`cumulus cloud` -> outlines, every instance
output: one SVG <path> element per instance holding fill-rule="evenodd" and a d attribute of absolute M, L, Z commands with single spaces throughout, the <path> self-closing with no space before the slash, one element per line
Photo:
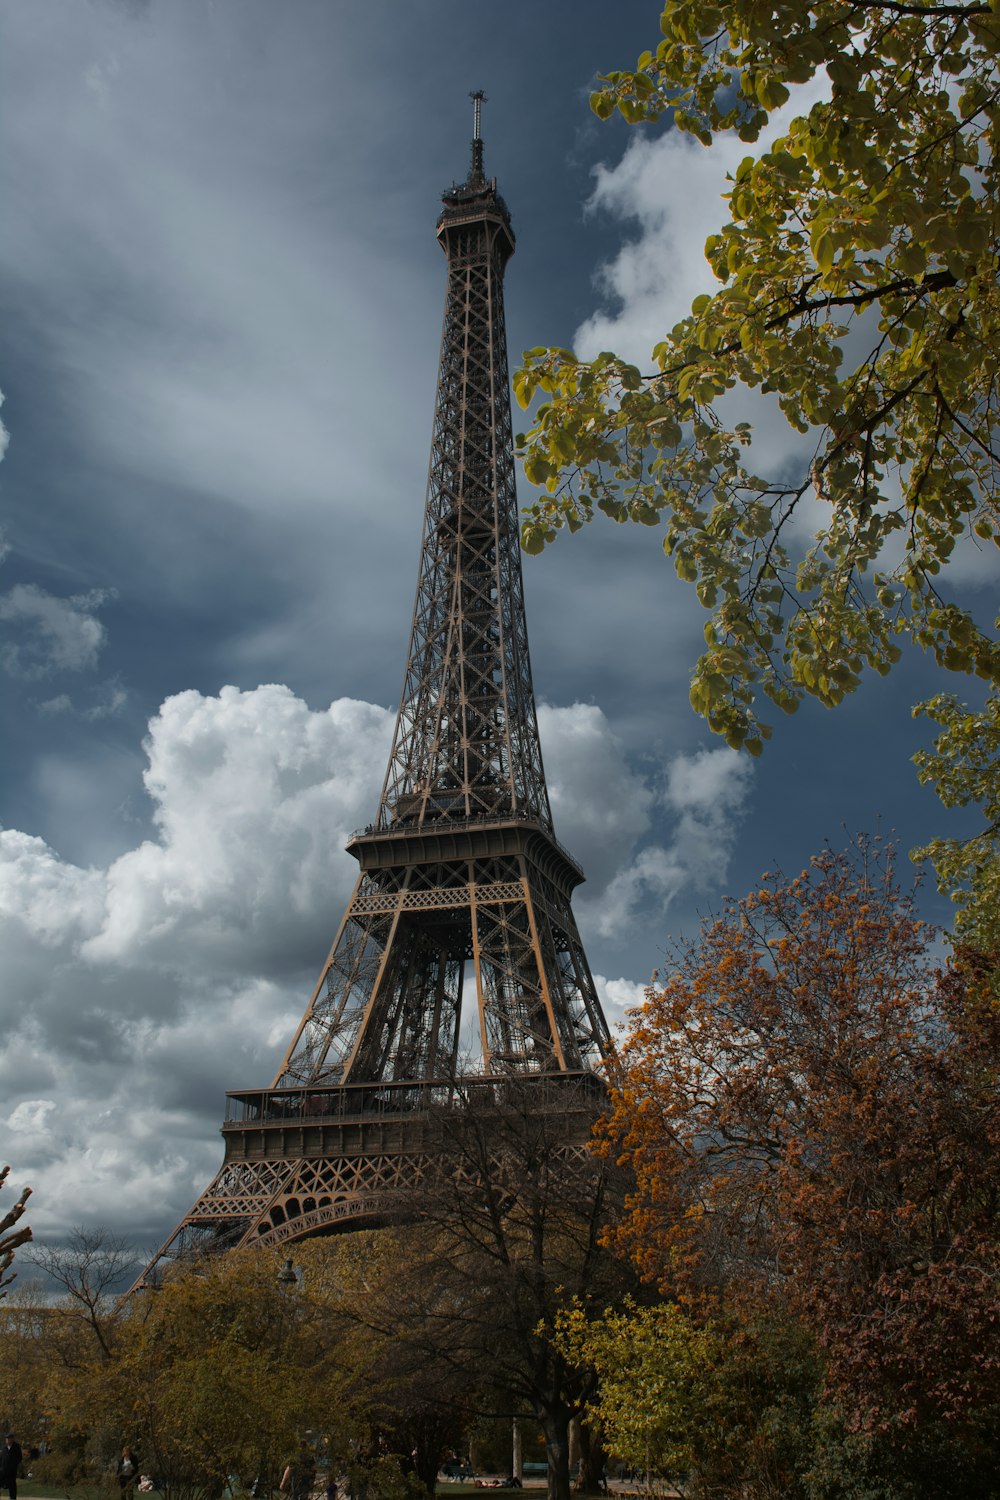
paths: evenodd
<path fill-rule="evenodd" d="M 643 1004 L 646 985 L 625 978 L 609 979 L 599 974 L 594 974 L 594 980 L 605 1014 L 613 1033 L 619 1030 L 625 1025 L 630 1012 Z"/>
<path fill-rule="evenodd" d="M 747 807 L 753 776 L 751 761 L 725 748 L 703 749 L 636 770 L 600 707 L 578 703 L 566 708 L 540 707 L 539 722 L 557 834 L 582 865 L 588 878 L 575 903 L 580 917 L 603 937 L 612 938 L 635 930 L 639 922 L 659 927 L 669 906 L 680 895 L 713 893 L 725 879 L 741 819 Z M 625 990 L 607 994 L 615 1014 L 637 1001 L 634 980 L 620 980 Z"/>
<path fill-rule="evenodd" d="M 653 343 L 688 313 L 695 296 L 717 285 L 702 252 L 706 238 L 720 228 L 725 216 L 726 175 L 747 152 L 744 144 L 721 139 L 709 150 L 681 132 L 671 131 L 657 137 L 634 137 L 617 166 L 598 165 L 589 209 L 636 225 L 638 231 L 598 273 L 597 286 L 613 305 L 592 314 L 576 332 L 576 348 L 583 357 L 592 358 L 603 349 L 613 348 L 635 362 L 647 364 Z"/>
<path fill-rule="evenodd" d="M 594 917 L 597 930 L 606 936 L 634 925 L 640 917 L 647 922 L 661 917 L 680 893 L 712 892 L 725 878 L 739 825 L 747 804 L 753 770 L 746 758 L 724 748 L 677 755 L 669 765 L 659 800 L 674 826 L 670 842 L 648 844 L 614 877 L 602 895 Z"/>
<path fill-rule="evenodd" d="M 0 1078 L 18 1180 L 34 1185 L 33 1222 L 38 1234 L 103 1220 L 154 1238 L 184 1211 L 215 1170 L 219 1154 L 212 1132 L 224 1088 L 267 1081 L 297 1022 L 357 869 L 343 848 L 348 833 L 373 813 L 393 719 L 385 709 L 345 699 L 315 713 L 285 687 L 265 686 L 249 693 L 227 687 L 215 698 L 188 691 L 166 701 L 148 727 L 146 780 L 158 835 L 104 867 L 80 868 L 23 830 L 0 830 L 0 1021 L 5 1039 Z M 122 1214 L 122 1182 L 129 1183 L 129 1214 Z"/>
<path fill-rule="evenodd" d="M 630 855 L 636 840 L 648 830 L 655 792 L 645 779 L 630 767 L 623 747 L 601 709 L 595 705 L 578 703 L 568 707 L 539 706 L 539 729 L 556 834 L 584 868 L 590 885 L 604 887 Z"/>
<path fill-rule="evenodd" d="M 728 216 L 723 197 L 731 185 L 726 181 L 751 148 L 733 136 L 719 136 L 708 149 L 682 131 L 671 130 L 656 136 L 634 136 L 618 164 L 595 168 L 595 186 L 587 207 L 636 228 L 614 257 L 599 269 L 595 283 L 606 302 L 577 329 L 574 343 L 579 356 L 590 359 L 610 348 L 644 369 L 650 369 L 652 346 L 690 312 L 693 298 L 720 286 L 704 256 L 705 239 L 718 231 Z M 793 432 L 780 413 L 775 399 L 742 388 L 717 404 L 726 421 L 749 421 L 772 472 L 776 467 L 810 450 L 810 439 Z M 790 103 L 775 113 L 757 151 L 786 130 L 791 117 L 807 112 L 826 87 L 824 79 L 796 90 Z"/>
<path fill-rule="evenodd" d="M 43 678 L 55 671 L 81 671 L 94 667 L 106 638 L 105 626 L 96 618 L 96 611 L 113 595 L 107 590 L 95 590 L 66 598 L 53 595 L 34 584 L 19 584 L 0 596 L 0 620 L 6 623 L 13 638 L 0 646 L 0 664 L 10 675 L 29 680 Z"/>
<path fill-rule="evenodd" d="M 395 717 L 386 709 L 345 697 L 316 712 L 284 686 L 271 684 L 247 692 L 228 686 L 213 697 L 189 690 L 167 699 L 147 727 L 145 780 L 156 834 L 103 866 L 77 866 L 28 831 L 0 830 L 0 1021 L 6 1045 L 0 1059 L 0 1087 L 18 1180 L 34 1185 L 33 1224 L 39 1234 L 102 1221 L 153 1240 L 167 1232 L 210 1179 L 220 1159 L 214 1132 L 225 1088 L 266 1084 L 290 1041 L 358 870 L 343 848 L 350 831 L 372 818 Z M 624 927 L 642 914 L 656 916 L 681 884 L 706 887 L 724 870 L 731 833 L 745 794 L 747 774 L 727 751 L 711 751 L 636 770 L 599 707 L 543 708 L 540 718 L 559 836 L 587 868 L 591 923 Z M 641 976 L 597 980 L 613 1026 L 643 997 Z M 669 843 L 655 842 L 664 817 L 674 828 Z"/>
<path fill-rule="evenodd" d="M 106 874 L 106 908 L 100 927 L 82 948 L 85 958 L 173 964 L 179 947 L 232 972 L 254 972 L 283 963 L 314 930 L 319 915 L 347 896 L 356 867 L 341 853 L 348 834 L 370 814 L 377 796 L 376 776 L 387 755 L 393 717 L 385 710 L 349 699 L 337 700 L 326 713 L 314 713 L 286 687 L 269 685 L 248 693 L 226 686 L 215 699 L 190 691 L 168 699 L 150 724 L 144 781 L 155 807 L 154 819 L 160 836 L 115 860 Z"/>

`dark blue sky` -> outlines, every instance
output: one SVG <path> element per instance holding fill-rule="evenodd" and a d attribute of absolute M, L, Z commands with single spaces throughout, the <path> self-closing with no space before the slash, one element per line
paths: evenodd
<path fill-rule="evenodd" d="M 0 385 L 9 446 L 0 470 L 0 679 L 5 723 L 0 799 L 0 964 L 4 968 L 0 1113 L 17 1179 L 33 1181 L 36 1232 L 107 1221 L 152 1241 L 163 1236 L 216 1169 L 223 1089 L 267 1082 L 304 1006 L 353 880 L 344 837 L 374 811 L 400 685 L 415 582 L 444 285 L 444 263 L 433 233 L 442 190 L 467 170 L 471 88 L 485 88 L 486 160 L 511 208 L 518 242 L 506 283 L 512 363 L 526 346 L 608 338 L 638 359 L 707 282 L 699 247 L 719 216 L 727 160 L 594 120 L 586 104 L 596 70 L 627 64 L 656 36 L 656 4 L 508 5 L 239 0 L 52 0 L 29 6 L 0 0 Z M 637 998 L 674 937 L 777 863 L 796 872 L 817 849 L 861 831 L 895 832 L 905 849 L 949 825 L 908 764 L 928 732 L 908 711 L 938 680 L 916 656 L 831 715 L 814 706 L 780 724 L 762 762 L 753 766 L 719 748 L 686 704 L 703 618 L 649 533 L 601 522 L 525 563 L 532 654 L 557 831 L 589 874 L 576 903 L 582 932 L 614 1019 Z M 761 449 L 782 459 L 784 438 L 772 415 L 759 413 Z M 989 608 L 994 576 L 976 556 L 962 566 Z"/>

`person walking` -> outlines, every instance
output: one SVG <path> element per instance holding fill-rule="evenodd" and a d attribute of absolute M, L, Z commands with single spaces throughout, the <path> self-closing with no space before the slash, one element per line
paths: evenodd
<path fill-rule="evenodd" d="M 9 1500 L 17 1500 L 17 1475 L 23 1457 L 22 1449 L 13 1434 L 7 1434 L 0 1450 L 0 1488 L 6 1488 L 9 1496 Z"/>

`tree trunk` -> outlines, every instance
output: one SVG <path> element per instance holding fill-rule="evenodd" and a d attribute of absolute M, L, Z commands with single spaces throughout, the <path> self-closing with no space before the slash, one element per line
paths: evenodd
<path fill-rule="evenodd" d="M 512 1477 L 517 1481 L 519 1485 L 523 1483 L 523 1451 L 521 1419 L 514 1416 L 512 1428 L 512 1465 L 511 1469 Z"/>
<path fill-rule="evenodd" d="M 579 1415 L 570 1419 L 568 1431 L 569 1453 L 569 1464 L 571 1479 L 575 1467 L 579 1468 L 580 1460 L 580 1431 L 581 1427 Z"/>
<path fill-rule="evenodd" d="M 579 1444 L 580 1464 L 578 1476 L 574 1488 L 577 1493 L 595 1495 L 603 1492 L 605 1483 L 604 1476 L 607 1455 L 603 1445 L 593 1427 L 582 1420 L 579 1425 Z"/>
<path fill-rule="evenodd" d="M 547 1466 L 547 1500 L 570 1500 L 569 1455 L 569 1416 L 565 1410 L 546 1414 L 543 1420 Z"/>

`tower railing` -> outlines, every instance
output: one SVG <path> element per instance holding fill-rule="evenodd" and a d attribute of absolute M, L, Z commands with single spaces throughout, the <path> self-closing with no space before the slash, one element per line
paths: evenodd
<path fill-rule="evenodd" d="M 476 815 L 462 814 L 461 818 L 450 819 L 446 816 L 426 820 L 422 825 L 405 817 L 383 829 L 374 823 L 354 830 L 349 836 L 348 845 L 355 840 L 370 839 L 391 843 L 403 832 L 417 831 L 426 832 L 452 827 L 464 829 L 477 828 L 487 831 L 492 828 L 501 828 L 515 822 L 536 827 L 543 832 L 547 842 L 555 848 L 571 867 L 579 871 L 581 880 L 585 878 L 578 862 L 533 810 L 520 809 L 507 812 Z"/>
<path fill-rule="evenodd" d="M 485 1075 L 410 1081 L 318 1086 L 228 1092 L 224 1131 L 266 1125 L 342 1122 L 415 1115 L 443 1109 L 468 1110 L 499 1108 L 517 1103 L 524 1095 L 525 1076 Z M 532 1113 L 564 1113 L 573 1107 L 592 1108 L 605 1098 L 605 1083 L 592 1070 L 535 1075 L 530 1077 L 530 1101 Z"/>

